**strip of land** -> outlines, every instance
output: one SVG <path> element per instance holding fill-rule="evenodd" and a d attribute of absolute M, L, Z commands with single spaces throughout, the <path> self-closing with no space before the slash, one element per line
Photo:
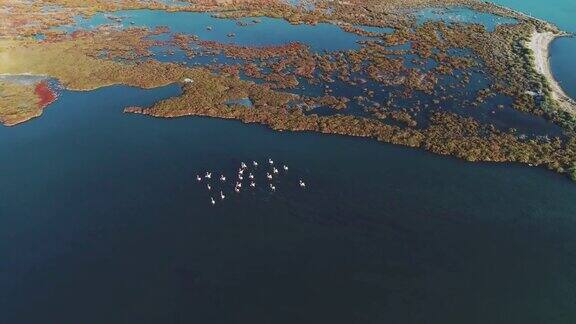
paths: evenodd
<path fill-rule="evenodd" d="M 576 106 L 553 79 L 548 62 L 548 45 L 555 38 L 563 34 L 554 26 L 490 4 L 473 0 L 389 0 L 382 6 L 382 0 L 316 1 L 316 11 L 284 4 L 263 5 L 259 2 L 281 0 L 235 0 L 229 5 L 177 8 L 177 11 L 217 12 L 220 18 L 265 17 L 282 18 L 294 24 L 330 22 L 349 26 L 345 31 L 372 38 L 361 42 L 359 50 L 314 53 L 301 44 L 255 48 L 208 41 L 189 34 L 174 34 L 166 27 L 151 29 L 134 26 L 122 30 L 106 24 L 93 30 L 78 30 L 72 33 L 51 30 L 51 26 L 68 24 L 78 15 L 90 16 L 96 13 L 138 8 L 169 9 L 140 0 L 126 2 L 59 0 L 38 0 L 33 7 L 36 13 L 45 13 L 44 3 L 59 4 L 61 16 L 29 15 L 30 5 L 15 6 L 3 14 L 0 7 L 0 71 L 9 75 L 43 75 L 55 79 L 66 90 L 91 90 L 115 84 L 145 88 L 153 88 L 177 82 L 183 87 L 181 95 L 157 102 L 148 107 L 129 107 L 124 111 L 159 117 L 204 116 L 239 120 L 246 123 L 260 123 L 280 131 L 306 131 L 373 138 L 380 141 L 425 149 L 434 153 L 454 156 L 471 161 L 518 162 L 547 168 L 576 178 Z M 56 98 L 47 85 L 39 81 L 33 84 L 0 85 L 0 124 L 13 125 L 40 115 L 45 107 Z M 507 108 L 490 99 L 501 95 L 512 100 L 512 108 L 551 120 L 565 130 L 566 137 L 528 136 L 515 129 L 510 129 L 473 119 L 468 111 L 474 108 L 495 110 Z M 433 20 L 419 26 L 407 11 L 422 7 L 443 7 L 453 4 L 465 5 L 476 10 L 516 18 L 518 23 L 500 25 L 491 32 L 479 24 L 453 24 Z M 207 64 L 200 67 L 153 59 L 157 47 L 176 48 L 185 52 L 189 58 L 222 55 L 240 62 L 231 64 Z M 290 90 L 299 87 L 300 80 L 325 89 L 311 96 L 293 94 Z M 338 96 L 330 85 L 335 82 L 357 88 L 359 95 L 352 98 Z M 482 89 L 467 87 L 477 74 L 487 74 L 492 80 Z M 389 27 L 393 33 L 376 35 L 353 26 Z M 331 108 L 342 112 L 319 115 L 312 110 L 318 107 Z M 351 100 L 361 113 L 345 110 Z M 250 100 L 251 107 L 233 103 L 243 98 Z M 461 112 L 444 109 L 447 105 L 467 108 Z M 415 100 L 415 91 L 426 95 L 426 101 Z M 451 49 L 466 49 L 464 55 L 451 53 Z M 13 23 L 3 29 L 3 18 Z M 375 91 L 386 91 L 388 96 L 378 96 Z M 526 48 L 519 50 L 517 44 L 526 42 Z M 44 36 L 40 41 L 32 36 L 40 33 Z M 161 40 L 155 37 L 163 34 L 169 37 Z M 430 59 L 435 66 L 427 68 Z M 449 79 L 448 85 L 438 81 Z"/>
<path fill-rule="evenodd" d="M 534 53 L 534 58 L 535 68 L 537 72 L 545 76 L 550 86 L 551 92 L 553 99 L 557 101 L 560 108 L 576 116 L 576 102 L 566 94 L 560 85 L 554 77 L 552 73 L 549 58 L 549 47 L 551 43 L 556 37 L 565 36 L 564 34 L 555 33 L 548 31 L 542 32 L 534 31 L 527 45 Z"/>

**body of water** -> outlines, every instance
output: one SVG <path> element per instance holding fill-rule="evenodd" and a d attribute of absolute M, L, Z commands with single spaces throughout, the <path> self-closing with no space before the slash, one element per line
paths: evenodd
<path fill-rule="evenodd" d="M 313 26 L 304 24 L 293 25 L 282 19 L 263 17 L 236 20 L 215 18 L 211 13 L 179 12 L 169 12 L 157 10 L 130 10 L 128 11 L 120 11 L 109 14 L 99 13 L 89 18 L 77 17 L 75 25 L 59 27 L 59 29 L 70 31 L 81 29 L 90 29 L 107 24 L 120 26 L 124 28 L 136 26 L 145 26 L 151 28 L 163 26 L 169 26 L 171 32 L 197 35 L 201 40 L 215 41 L 245 46 L 260 46 L 281 45 L 293 42 L 298 42 L 308 45 L 314 51 L 332 51 L 359 48 L 358 41 L 366 38 L 352 33 L 347 33 L 343 31 L 336 25 L 324 23 Z M 121 18 L 120 22 L 108 18 L 110 17 Z M 241 25 L 237 23 L 242 22 L 247 25 Z"/>
<path fill-rule="evenodd" d="M 443 21 L 449 24 L 452 23 L 471 23 L 483 25 L 488 31 L 495 31 L 496 26 L 504 24 L 514 24 L 518 22 L 512 18 L 503 17 L 487 13 L 479 12 L 463 7 L 454 7 L 452 8 L 428 8 L 417 11 L 415 14 L 417 18 L 417 24 L 422 24 L 427 21 L 433 20 L 434 21 Z"/>
<path fill-rule="evenodd" d="M 63 323 L 182 322 L 225 323 L 287 323 L 300 322 L 365 323 L 388 321 L 403 323 L 542 323 L 554 318 L 553 323 L 571 323 L 575 318 L 573 292 L 576 288 L 576 218 L 576 186 L 566 178 L 538 168 L 499 164 L 473 164 L 416 150 L 352 138 L 304 133 L 277 133 L 260 126 L 206 118 L 157 119 L 120 113 L 125 105 L 145 105 L 180 92 L 175 86 L 146 91 L 120 86 L 88 92 L 64 92 L 40 119 L 17 127 L 0 129 L 0 144 L 5 155 L 0 176 L 0 292 L 0 320 L 7 323 L 53 322 Z M 210 193 L 194 177 L 208 169 L 233 175 L 240 161 L 259 160 L 263 165 L 268 157 L 290 166 L 290 174 L 278 182 L 275 194 L 263 188 L 233 196 L 213 207 L 209 202 Z M 293 184 L 299 178 L 305 178 L 309 187 L 304 191 Z"/>

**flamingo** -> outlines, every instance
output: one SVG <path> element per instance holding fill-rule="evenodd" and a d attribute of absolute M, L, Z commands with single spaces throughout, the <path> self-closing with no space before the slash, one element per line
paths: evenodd
<path fill-rule="evenodd" d="M 198 182 L 202 181 L 202 178 L 198 175 L 197 174 L 196 179 Z"/>
<path fill-rule="evenodd" d="M 205 178 L 210 179 L 211 179 L 211 177 L 212 173 L 208 172 L 206 172 Z"/>
<path fill-rule="evenodd" d="M 276 187 L 272 184 L 270 184 L 270 188 L 272 191 L 276 191 Z"/>
<path fill-rule="evenodd" d="M 221 190 L 220 192 L 220 196 L 223 201 L 225 198 L 225 196 Z"/>
<path fill-rule="evenodd" d="M 221 181 L 224 182 L 226 181 L 226 177 L 223 175 L 221 175 L 220 178 Z"/>
<path fill-rule="evenodd" d="M 301 180 L 299 180 L 299 183 L 300 187 L 305 188 L 306 186 L 305 182 L 304 182 Z"/>
<path fill-rule="evenodd" d="M 272 179 L 272 175 L 269 173 L 267 173 L 267 177 L 270 181 Z"/>
<path fill-rule="evenodd" d="M 215 202 L 214 198 L 211 197 L 211 204 L 214 205 L 216 204 L 216 200 Z"/>

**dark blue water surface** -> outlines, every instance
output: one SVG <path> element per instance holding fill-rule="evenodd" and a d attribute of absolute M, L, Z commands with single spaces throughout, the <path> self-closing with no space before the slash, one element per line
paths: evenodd
<path fill-rule="evenodd" d="M 474 164 L 417 150 L 362 139 L 306 133 L 274 132 L 263 126 L 206 118 L 159 119 L 122 113 L 124 106 L 145 106 L 180 93 L 180 88 L 175 85 L 151 90 L 114 86 L 88 92 L 63 91 L 42 117 L 16 127 L 0 128 L 1 167 L 0 177 L 0 323 L 441 323 L 576 323 L 576 185 L 563 176 L 542 169 L 513 164 Z M 263 168 L 268 157 L 290 166 L 289 172 L 276 181 L 277 193 L 270 193 L 262 179 L 257 189 L 236 194 L 227 191 L 226 201 L 210 205 L 211 194 L 194 177 L 208 170 L 234 175 L 241 161 L 259 160 Z M 309 185 L 304 191 L 296 184 L 301 177 Z"/>

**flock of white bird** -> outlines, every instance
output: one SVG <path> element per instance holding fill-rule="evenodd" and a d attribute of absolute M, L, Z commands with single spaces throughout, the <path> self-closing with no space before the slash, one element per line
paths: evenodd
<path fill-rule="evenodd" d="M 236 179 L 230 181 L 235 182 L 234 190 L 236 193 L 240 193 L 243 187 L 244 180 L 247 180 L 249 188 L 256 188 L 256 177 L 254 174 L 259 167 L 259 163 L 253 160 L 250 167 L 246 162 L 241 162 Z M 274 192 L 276 191 L 276 187 L 273 182 L 274 178 L 279 176 L 283 173 L 287 173 L 289 169 L 287 165 L 282 165 L 281 169 L 282 172 L 275 166 L 275 162 L 269 158 L 268 161 L 268 170 L 266 173 L 266 177 L 270 191 Z M 206 187 L 209 192 L 214 191 L 211 183 L 212 177 L 212 171 L 208 171 L 203 175 L 196 175 L 196 180 L 200 183 L 206 183 Z M 230 180 L 223 174 L 221 174 L 218 180 L 222 183 L 225 183 Z M 306 184 L 301 178 L 299 181 L 299 187 L 303 189 L 306 188 Z M 226 199 L 226 196 L 222 190 L 219 191 L 220 200 Z M 214 197 L 210 197 L 210 203 L 215 206 L 217 201 Z"/>

